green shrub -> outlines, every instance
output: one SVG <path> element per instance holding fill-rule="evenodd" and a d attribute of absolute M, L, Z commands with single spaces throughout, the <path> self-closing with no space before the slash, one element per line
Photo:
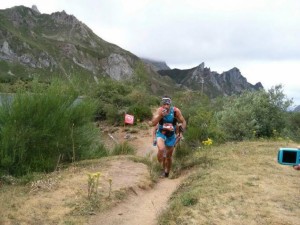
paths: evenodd
<path fill-rule="evenodd" d="M 266 92 L 263 90 L 255 92 L 244 92 L 241 96 L 233 98 L 226 102 L 223 110 L 218 115 L 218 124 L 220 128 L 226 134 L 228 139 L 238 140 L 249 139 L 256 137 L 265 137 L 269 138 L 282 133 L 286 126 L 287 110 L 291 103 L 283 93 L 281 84 Z"/>
<path fill-rule="evenodd" d="M 221 142 L 224 140 L 222 132 L 216 124 L 215 116 L 216 110 L 221 105 L 219 104 L 216 105 L 215 101 L 211 101 L 208 97 L 204 95 L 199 92 L 191 91 L 186 91 L 184 92 L 178 92 L 175 96 L 173 101 L 175 106 L 179 107 L 181 111 L 187 122 L 187 130 L 184 135 L 186 143 L 191 147 L 195 147 L 199 145 L 202 141 L 208 138 L 212 138 L 217 142 Z"/>
<path fill-rule="evenodd" d="M 86 151 L 82 153 L 82 158 L 85 159 L 95 159 L 103 157 L 109 156 L 109 152 L 104 145 L 100 143 L 100 144 L 97 145 L 92 147 L 89 151 Z"/>
<path fill-rule="evenodd" d="M 193 152 L 191 148 L 186 143 L 185 141 L 184 143 L 180 143 L 180 145 L 177 145 L 174 152 L 174 159 L 181 159 L 187 156 L 191 156 Z"/>
<path fill-rule="evenodd" d="M 89 151 L 95 139 L 96 132 L 95 128 L 91 125 L 92 116 L 95 110 L 92 103 L 87 100 L 83 101 L 79 104 L 73 104 L 77 96 L 73 89 L 59 82 L 53 82 L 46 90 L 36 86 L 35 93 L 31 93 L 23 91 L 15 95 L 13 101 L 3 101 L 0 110 L 0 170 L 6 170 L 9 174 L 16 175 L 22 175 L 33 171 L 42 172 L 46 172 L 54 170 L 59 159 L 63 162 L 71 162 L 82 158 L 86 151 Z"/>
<path fill-rule="evenodd" d="M 114 147 L 110 154 L 111 155 L 133 155 L 135 153 L 135 149 L 131 146 L 127 143 L 129 142 L 125 142 L 120 144 L 119 144 Z"/>
<path fill-rule="evenodd" d="M 118 125 L 120 125 L 122 120 L 124 119 L 124 113 L 119 111 L 114 105 L 110 104 L 105 104 L 105 107 L 104 105 L 103 109 L 105 112 L 105 117 L 107 121 L 111 124 Z"/>
<path fill-rule="evenodd" d="M 300 142 L 300 112 L 289 112 L 288 114 L 287 121 L 287 125 L 285 131 L 284 129 L 284 134 L 281 136 L 284 138 L 290 138 L 295 141 L 298 142 Z"/>
<path fill-rule="evenodd" d="M 128 110 L 128 114 L 129 113 L 135 116 L 135 121 L 139 120 L 140 121 L 144 121 L 146 119 L 151 119 L 152 117 L 152 113 L 150 107 L 145 105 L 133 104 L 135 105 L 130 106 Z"/>
<path fill-rule="evenodd" d="M 107 120 L 110 124 L 119 125 L 123 122 L 124 114 L 126 112 L 133 114 L 135 118 L 141 120 L 150 119 L 152 115 L 150 107 L 156 103 L 156 98 L 148 93 L 144 90 L 141 90 L 141 87 L 134 88 L 132 83 L 128 82 L 121 82 L 106 78 L 102 78 L 96 86 L 94 92 L 90 95 L 96 100 L 97 108 L 95 114 L 96 119 L 101 120 Z"/>

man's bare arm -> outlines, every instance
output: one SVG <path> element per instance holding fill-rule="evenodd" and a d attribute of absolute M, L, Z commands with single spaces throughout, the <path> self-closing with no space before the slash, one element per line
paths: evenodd
<path fill-rule="evenodd" d="M 181 112 L 177 107 L 176 115 L 177 121 L 178 119 L 181 124 L 182 122 L 182 128 L 185 129 L 186 129 L 186 121 Z"/>
<path fill-rule="evenodd" d="M 153 116 L 152 120 L 151 121 L 151 126 L 156 126 L 158 123 L 163 117 L 162 111 L 160 108 L 158 109 L 157 110 Z"/>

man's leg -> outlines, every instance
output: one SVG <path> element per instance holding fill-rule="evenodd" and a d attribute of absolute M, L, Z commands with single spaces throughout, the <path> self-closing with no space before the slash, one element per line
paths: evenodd
<path fill-rule="evenodd" d="M 160 137 L 158 137 L 157 140 L 157 145 L 158 149 L 157 156 L 158 161 L 162 166 L 162 167 L 165 172 L 166 164 L 166 148 L 164 139 Z"/>
<path fill-rule="evenodd" d="M 166 138 L 166 139 L 165 143 L 167 152 L 166 159 L 165 173 L 165 177 L 168 177 L 169 173 L 171 169 L 172 163 L 172 156 L 174 148 L 176 141 L 176 135 L 174 134 L 171 136 Z"/>
<path fill-rule="evenodd" d="M 172 163 L 172 156 L 174 148 L 175 147 L 166 147 L 167 151 L 166 159 L 165 162 L 166 160 L 165 165 L 166 163 L 165 170 L 165 175 L 167 178 L 171 169 Z"/>

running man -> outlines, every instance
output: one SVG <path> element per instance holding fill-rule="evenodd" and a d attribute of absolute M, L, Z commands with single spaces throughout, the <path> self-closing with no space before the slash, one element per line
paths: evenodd
<path fill-rule="evenodd" d="M 163 176 L 168 178 L 172 164 L 172 156 L 174 148 L 176 141 L 176 126 L 177 122 L 181 123 L 182 129 L 182 133 L 186 128 L 186 122 L 180 110 L 172 105 L 171 97 L 165 96 L 162 99 L 161 106 L 157 110 L 152 119 L 152 126 L 158 126 L 156 133 L 156 137 L 158 150 L 157 157 L 158 161 L 162 164 L 163 168 Z"/>

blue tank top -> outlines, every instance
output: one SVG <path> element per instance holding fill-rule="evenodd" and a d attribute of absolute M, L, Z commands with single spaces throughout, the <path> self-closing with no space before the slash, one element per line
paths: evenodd
<path fill-rule="evenodd" d="M 163 130 L 163 124 L 168 123 L 172 124 L 175 132 L 176 125 L 174 123 L 173 125 L 175 114 L 174 116 L 175 112 L 174 107 L 171 107 L 169 113 L 163 117 L 161 121 L 159 123 L 159 129 L 160 131 Z"/>

